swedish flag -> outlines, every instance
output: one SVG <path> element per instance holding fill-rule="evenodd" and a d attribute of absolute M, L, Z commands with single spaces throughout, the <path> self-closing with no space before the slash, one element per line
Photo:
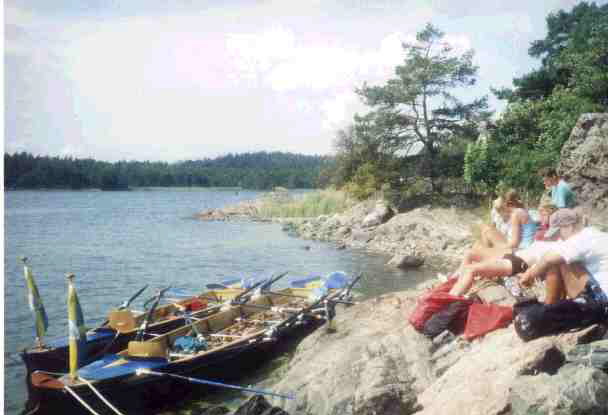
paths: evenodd
<path fill-rule="evenodd" d="M 86 342 L 86 331 L 83 314 L 77 295 L 73 282 L 74 274 L 67 274 L 68 284 L 68 322 L 69 344 L 69 359 L 70 375 L 73 379 L 78 378 L 77 371 L 81 364 L 81 358 L 85 352 Z"/>
<path fill-rule="evenodd" d="M 28 293 L 28 300 L 29 306 L 35 318 L 35 326 L 37 342 L 39 346 L 42 344 L 42 338 L 45 334 L 48 328 L 48 318 L 44 307 L 36 284 L 32 273 L 30 269 L 27 265 L 27 257 L 22 257 L 21 259 L 24 265 L 24 276 L 26 281 Z"/>

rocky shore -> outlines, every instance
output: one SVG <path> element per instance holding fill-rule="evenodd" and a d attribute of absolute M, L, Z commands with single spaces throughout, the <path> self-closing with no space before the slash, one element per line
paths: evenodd
<path fill-rule="evenodd" d="M 329 415 L 346 414 L 366 415 L 377 414 L 473 414 L 488 415 L 527 414 L 608 414 L 608 340 L 605 326 L 594 326 L 578 332 L 542 338 L 526 343 L 520 340 L 511 326 L 498 330 L 470 343 L 460 337 L 440 336 L 433 341 L 414 330 L 407 320 L 414 308 L 419 295 L 428 287 L 428 283 L 413 290 L 387 294 L 338 311 L 336 320 L 337 332 L 330 333 L 321 328 L 301 342 L 281 382 L 273 388 L 277 391 L 295 393 L 298 400 L 284 404 L 283 409 L 292 414 Z"/>
<path fill-rule="evenodd" d="M 434 280 L 407 291 L 391 293 L 348 307 L 338 306 L 335 332 L 319 329 L 300 343 L 280 382 L 272 387 L 277 392 L 294 393 L 298 399 L 289 402 L 271 401 L 293 415 L 451 414 L 508 415 L 530 414 L 541 415 L 593 415 L 608 414 L 608 325 L 595 325 L 580 331 L 545 337 L 526 343 L 519 338 L 511 325 L 470 342 L 446 332 L 432 340 L 417 332 L 407 321 L 423 291 L 439 282 Z M 311 218 L 282 220 L 284 230 L 303 238 L 332 242 L 339 248 L 355 248 L 389 254 L 389 265 L 405 268 L 422 266 L 448 273 L 456 266 L 472 242 L 476 224 L 484 220 L 471 209 L 424 207 L 398 214 L 380 201 L 368 201 L 357 204 L 345 213 Z M 607 230 L 606 194 L 608 187 L 607 114 L 586 114 L 580 119 L 563 151 L 560 169 L 572 181 L 591 224 Z M 210 220 L 226 220 L 259 217 L 254 201 L 228 213 L 207 211 L 201 218 Z M 489 302 L 512 303 L 513 299 L 499 295 Z"/>
<path fill-rule="evenodd" d="M 311 239 L 334 242 L 338 247 L 357 248 L 379 253 L 384 253 L 390 256 L 389 265 L 403 268 L 425 266 L 441 270 L 449 270 L 456 265 L 472 242 L 472 231 L 475 225 L 481 222 L 480 218 L 470 211 L 459 208 L 443 208 L 421 207 L 405 213 L 396 214 L 381 201 L 369 201 L 358 204 L 345 213 L 308 219 L 284 219 L 284 229 L 306 239 Z"/>
<path fill-rule="evenodd" d="M 321 328 L 301 342 L 278 383 L 271 387 L 275 392 L 292 393 L 298 397 L 295 401 L 270 400 L 291 415 L 453 414 L 506 415 L 593 414 L 608 414 L 608 326 L 596 325 L 577 332 L 542 338 L 526 343 L 519 338 L 511 325 L 472 342 L 445 332 L 432 340 L 414 330 L 407 321 L 421 293 L 440 281 L 431 280 L 411 290 L 386 294 L 350 307 L 339 307 L 336 319 L 337 331 L 331 333 Z M 301 237 L 332 242 L 339 247 L 349 247 L 390 254 L 391 258 L 388 264 L 401 267 L 430 267 L 447 273 L 456 265 L 471 242 L 474 228 L 482 220 L 472 210 L 424 207 L 397 215 L 381 202 L 367 201 L 341 214 L 283 221 L 284 229 Z M 513 297 L 480 292 L 480 296 L 489 302 L 512 304 Z"/>

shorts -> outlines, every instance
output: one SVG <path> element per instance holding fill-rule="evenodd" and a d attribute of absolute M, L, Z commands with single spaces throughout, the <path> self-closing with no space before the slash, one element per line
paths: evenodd
<path fill-rule="evenodd" d="M 512 266 L 512 274 L 510 275 L 514 275 L 519 274 L 524 272 L 528 269 L 528 265 L 523 259 L 518 256 L 514 254 L 505 254 L 502 258 L 510 261 Z"/>

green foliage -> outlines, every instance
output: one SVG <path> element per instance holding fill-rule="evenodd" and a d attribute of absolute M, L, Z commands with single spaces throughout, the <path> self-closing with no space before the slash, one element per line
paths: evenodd
<path fill-rule="evenodd" d="M 542 183 L 536 172 L 541 168 L 547 166 L 555 166 L 559 160 L 561 149 L 581 113 L 597 111 L 599 107 L 585 98 L 578 96 L 568 89 L 557 87 L 551 96 L 543 100 L 535 100 L 518 101 L 509 104 L 487 144 L 482 142 L 470 145 L 465 156 L 465 179 L 479 192 L 493 192 L 500 182 L 507 186 L 525 189 L 538 193 L 543 189 Z"/>
<path fill-rule="evenodd" d="M 468 144 L 464 159 L 464 170 L 463 175 L 465 182 L 472 186 L 477 192 L 482 193 L 486 192 L 497 184 L 498 179 L 493 161 L 490 157 L 488 140 L 481 140 L 483 141 Z"/>
<path fill-rule="evenodd" d="M 319 186 L 319 176 L 322 169 L 328 171 L 334 163 L 331 157 L 311 156 L 276 152 L 272 153 L 260 152 L 235 155 L 231 154 L 214 159 L 192 160 L 175 163 L 124 161 L 113 163 L 84 159 L 34 156 L 28 153 L 5 154 L 5 187 L 10 188 L 69 188 L 73 189 L 92 188 L 100 188 L 106 190 L 123 190 L 129 187 L 174 186 L 195 186 L 238 187 L 260 189 L 269 189 L 279 185 L 288 188 L 313 188 Z"/>
<path fill-rule="evenodd" d="M 578 95 L 591 97 L 594 102 L 608 99 L 607 89 L 608 85 L 606 77 L 608 30 L 608 5 L 598 6 L 594 3 L 580 2 L 569 12 L 562 10 L 547 16 L 547 37 L 534 41 L 529 50 L 530 56 L 542 59 L 542 67 L 513 81 L 516 88 L 509 101 L 523 99 L 543 99 L 549 97 L 556 86 L 569 87 L 576 85 Z"/>
<path fill-rule="evenodd" d="M 381 187 L 383 183 L 382 176 L 379 170 L 375 164 L 370 162 L 367 162 L 358 168 L 350 183 L 345 188 L 346 191 L 358 200 L 364 200 L 369 198 L 377 192 Z"/>
<path fill-rule="evenodd" d="M 514 80 L 515 90 L 494 91 L 499 98 L 508 99 L 509 103 L 486 147 L 477 144 L 470 147 L 465 158 L 465 178 L 478 189 L 493 191 L 500 186 L 509 186 L 528 190 L 538 197 L 544 188 L 537 172 L 541 167 L 557 166 L 562 148 L 580 115 L 587 112 L 602 112 L 608 110 L 608 5 L 600 7 L 583 2 L 574 7 L 570 12 L 560 11 L 547 17 L 548 33 L 545 39 L 535 41 L 529 51 L 530 55 L 542 59 L 541 68 Z"/>

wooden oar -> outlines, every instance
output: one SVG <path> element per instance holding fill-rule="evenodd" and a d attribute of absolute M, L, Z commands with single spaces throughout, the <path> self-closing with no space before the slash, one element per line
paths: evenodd
<path fill-rule="evenodd" d="M 157 296 L 152 298 L 154 301 L 147 314 L 135 337 L 135 341 L 139 341 L 143 340 L 144 333 L 148 326 L 151 320 L 153 314 L 161 299 L 163 295 L 170 287 L 170 285 L 158 292 Z M 150 300 L 145 303 L 147 304 Z"/>
<path fill-rule="evenodd" d="M 139 290 L 127 300 L 122 303 L 118 306 L 118 310 L 122 310 L 128 308 L 131 303 L 144 292 L 146 288 L 147 289 L 148 285 L 147 284 Z M 101 327 L 106 326 L 109 322 L 110 321 L 106 319 L 100 326 Z"/>
<path fill-rule="evenodd" d="M 251 296 L 244 298 L 251 292 L 259 287 L 263 287 L 262 288 L 271 286 L 274 283 L 289 273 L 287 271 L 280 274 L 275 277 L 273 277 L 268 280 L 262 280 L 257 282 L 240 294 L 235 297 L 231 302 L 232 305 L 243 304 L 250 300 Z"/>
<path fill-rule="evenodd" d="M 304 296 L 289 294 L 272 291 L 267 290 L 262 292 L 264 292 L 264 294 L 269 294 L 278 296 L 294 298 L 303 299 L 308 299 L 308 297 Z"/>
<path fill-rule="evenodd" d="M 118 308 L 119 310 L 123 309 L 128 308 L 133 301 L 138 297 L 147 289 L 148 285 L 147 283 L 146 285 L 139 290 L 126 301 L 121 304 Z"/>
<path fill-rule="evenodd" d="M 243 387 L 224 383 L 189 377 L 173 374 L 161 372 L 152 371 L 148 369 L 143 368 L 136 370 L 136 375 L 143 375 L 145 374 L 159 376 L 166 376 L 187 381 L 193 383 L 203 384 L 226 388 L 234 389 L 259 394 L 272 396 L 289 399 L 291 400 L 296 399 L 294 395 L 279 394 L 274 392 L 257 389 Z"/>
<path fill-rule="evenodd" d="M 343 292 L 338 295 L 337 298 L 340 299 L 348 298 L 355 284 L 363 277 L 363 273 L 359 273 L 359 275 L 353 279 L 349 285 L 345 288 Z"/>

